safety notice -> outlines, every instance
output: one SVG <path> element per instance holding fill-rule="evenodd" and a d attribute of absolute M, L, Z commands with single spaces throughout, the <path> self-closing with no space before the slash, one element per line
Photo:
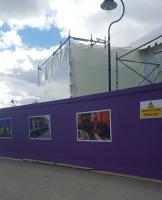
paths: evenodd
<path fill-rule="evenodd" d="M 162 118 L 162 99 L 160 100 L 153 100 L 140 102 L 140 117 L 141 119 L 156 118 Z"/>

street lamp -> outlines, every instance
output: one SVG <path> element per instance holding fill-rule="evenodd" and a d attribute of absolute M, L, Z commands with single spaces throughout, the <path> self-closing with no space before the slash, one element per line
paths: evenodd
<path fill-rule="evenodd" d="M 108 28 L 108 69 L 109 85 L 109 92 L 111 92 L 111 49 L 110 36 L 110 32 L 111 26 L 115 23 L 119 22 L 123 17 L 125 12 L 125 8 L 123 0 L 120 0 L 122 4 L 123 8 L 123 10 L 122 14 L 119 19 L 115 20 L 116 21 L 111 22 Z M 103 0 L 105 1 L 101 4 L 100 8 L 101 6 L 101 10 L 102 9 L 106 11 L 113 10 L 117 7 L 117 3 L 113 0 Z"/>

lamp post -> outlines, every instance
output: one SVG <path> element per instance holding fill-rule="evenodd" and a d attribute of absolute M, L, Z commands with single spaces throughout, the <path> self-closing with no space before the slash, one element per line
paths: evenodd
<path fill-rule="evenodd" d="M 120 0 L 122 4 L 123 8 L 123 10 L 122 14 L 119 19 L 115 20 L 116 21 L 111 22 L 108 28 L 108 77 L 109 79 L 108 78 L 109 84 L 109 92 L 111 92 L 111 45 L 110 30 L 112 25 L 118 22 L 123 18 L 125 11 L 125 6 L 123 0 Z M 102 9 L 106 11 L 113 10 L 117 7 L 117 3 L 113 0 L 103 0 L 105 1 L 101 4 L 100 8 L 101 6 L 101 10 Z"/>

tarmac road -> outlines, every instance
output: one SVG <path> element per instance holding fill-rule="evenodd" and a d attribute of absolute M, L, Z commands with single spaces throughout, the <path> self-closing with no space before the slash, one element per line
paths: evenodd
<path fill-rule="evenodd" d="M 133 178 L 123 177 L 114 175 L 102 174 L 84 170 L 63 167 L 51 165 L 46 165 L 42 164 L 10 160 L 0 159 L 0 200 L 162 200 L 162 183 L 153 182 L 142 180 L 138 180 Z"/>

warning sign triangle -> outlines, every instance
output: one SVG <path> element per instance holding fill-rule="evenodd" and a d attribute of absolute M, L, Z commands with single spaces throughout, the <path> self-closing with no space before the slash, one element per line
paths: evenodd
<path fill-rule="evenodd" d="M 148 106 L 148 108 L 154 108 L 154 105 L 151 101 Z"/>

